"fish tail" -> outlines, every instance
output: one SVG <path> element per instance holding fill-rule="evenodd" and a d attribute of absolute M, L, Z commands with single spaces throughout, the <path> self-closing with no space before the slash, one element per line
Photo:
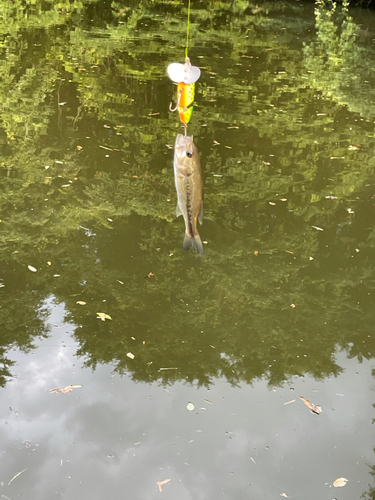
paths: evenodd
<path fill-rule="evenodd" d="M 185 233 L 185 235 L 183 244 L 183 248 L 186 252 L 191 246 L 198 254 L 203 255 L 204 251 L 203 250 L 203 245 L 200 237 L 198 233 L 198 232 L 193 236 L 192 236 L 187 233 Z"/>

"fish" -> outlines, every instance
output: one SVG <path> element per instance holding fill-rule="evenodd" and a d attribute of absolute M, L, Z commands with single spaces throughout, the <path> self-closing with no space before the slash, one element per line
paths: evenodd
<path fill-rule="evenodd" d="M 177 204 L 176 213 L 177 217 L 183 215 L 185 223 L 185 233 L 183 245 L 184 250 L 188 250 L 191 247 L 202 256 L 203 254 L 203 245 L 197 229 L 197 220 L 203 225 L 203 183 L 199 155 L 198 151 L 193 141 L 193 137 L 181 134 L 177 134 L 174 153 L 174 172 L 177 195 Z"/>

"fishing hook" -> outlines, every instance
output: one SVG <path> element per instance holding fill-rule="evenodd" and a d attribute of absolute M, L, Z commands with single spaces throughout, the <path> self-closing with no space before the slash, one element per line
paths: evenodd
<path fill-rule="evenodd" d="M 178 111 L 177 110 L 179 106 L 179 105 L 178 101 L 176 105 L 173 109 L 172 107 L 173 103 L 171 101 L 169 105 L 169 110 L 172 112 Z"/>
<path fill-rule="evenodd" d="M 172 101 L 169 106 L 169 110 L 172 112 L 174 112 L 179 108 L 182 95 L 183 91 L 183 88 L 181 88 L 179 92 L 178 99 L 175 107 L 172 110 Z"/>

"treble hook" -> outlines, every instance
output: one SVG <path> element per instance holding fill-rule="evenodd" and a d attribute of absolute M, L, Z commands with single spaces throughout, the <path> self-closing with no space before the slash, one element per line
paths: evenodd
<path fill-rule="evenodd" d="M 179 107 L 183 91 L 183 89 L 182 87 L 179 91 L 178 99 L 175 107 L 172 110 L 172 101 L 169 106 L 169 110 L 172 112 L 175 112 Z"/>

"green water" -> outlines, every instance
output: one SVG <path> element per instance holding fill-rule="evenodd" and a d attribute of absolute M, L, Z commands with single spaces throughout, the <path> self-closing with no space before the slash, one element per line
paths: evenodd
<path fill-rule="evenodd" d="M 173 174 L 173 144 L 182 130 L 177 114 L 169 111 L 169 102 L 176 102 L 176 89 L 166 75 L 168 63 L 184 61 L 187 5 L 179 2 L 35 2 L 26 6 L 17 0 L 0 5 L 0 301 L 1 411 L 3 452 L 1 462 L 2 497 L 32 500 L 122 498 L 153 500 L 161 495 L 155 482 L 172 479 L 161 487 L 165 499 L 270 498 L 374 498 L 374 377 L 375 183 L 374 134 L 375 112 L 375 16 L 370 10 L 329 8 L 309 3 L 192 2 L 189 57 L 203 72 L 196 86 L 196 101 L 189 129 L 199 150 L 204 180 L 205 223 L 199 229 L 204 245 L 204 256 L 182 250 L 184 222 L 176 216 L 176 197 Z M 320 416 L 312 414 L 298 396 L 324 408 Z M 51 389 L 83 384 L 69 394 L 48 394 Z M 349 480 L 343 489 L 331 485 L 340 476 Z M 111 318 L 100 320 L 98 312 Z"/>

